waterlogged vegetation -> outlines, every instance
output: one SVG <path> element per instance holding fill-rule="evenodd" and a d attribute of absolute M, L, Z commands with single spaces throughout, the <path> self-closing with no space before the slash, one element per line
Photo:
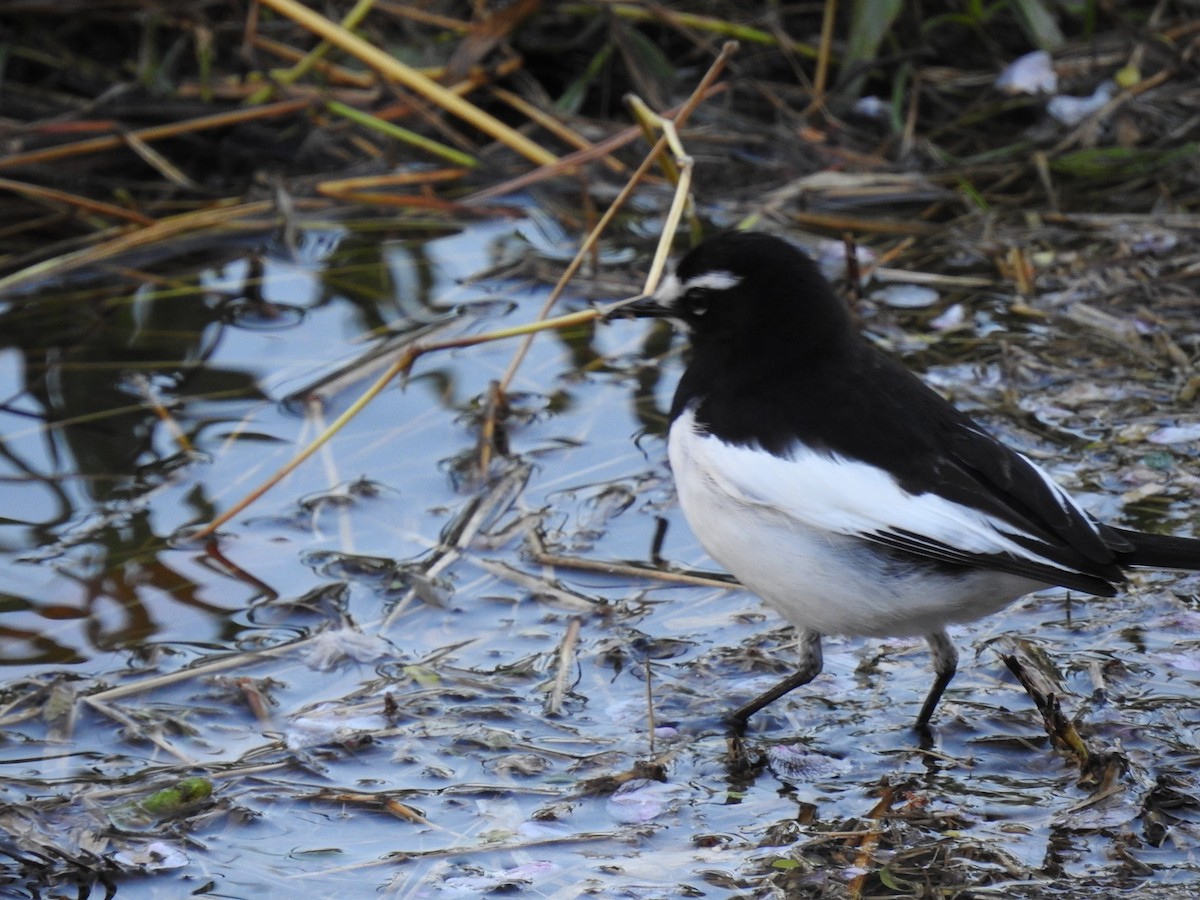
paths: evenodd
<path fill-rule="evenodd" d="M 927 746 L 910 729 L 930 676 L 923 642 L 830 639 L 822 677 L 757 717 L 744 741 L 730 737 L 720 716 L 791 670 L 794 635 L 711 567 L 677 513 L 663 442 L 666 404 L 682 366 L 682 344 L 664 324 L 599 320 L 594 307 L 638 293 L 665 254 L 714 229 L 748 225 L 792 236 L 822 260 L 872 336 L 1011 443 L 1039 460 L 1098 516 L 1152 530 L 1200 534 L 1198 110 L 1198 23 L 1189 2 L 641 3 L 173 2 L 13 4 L 0 27 L 0 380 L 0 892 L 15 897 L 114 896 L 958 897 L 1194 896 L 1200 820 L 1200 578 L 1152 572 L 1112 600 L 1048 591 L 956 633 L 964 658 Z M 514 327 L 567 315 L 533 338 Z"/>

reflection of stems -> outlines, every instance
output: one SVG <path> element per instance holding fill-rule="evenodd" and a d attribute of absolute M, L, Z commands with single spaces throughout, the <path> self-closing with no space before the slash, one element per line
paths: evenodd
<path fill-rule="evenodd" d="M 164 424 L 181 450 L 188 453 L 194 449 L 186 434 L 170 411 L 164 404 L 148 378 L 144 374 L 138 373 L 130 379 L 133 386 L 142 397 L 145 402 Z"/>
<path fill-rule="evenodd" d="M 226 511 L 191 536 L 195 541 L 206 538 L 268 491 L 305 461 L 326 443 L 364 408 L 398 375 L 407 373 L 418 358 L 428 352 L 468 347 L 492 341 L 554 328 L 570 327 L 597 319 L 603 315 L 604 310 L 588 309 L 550 319 L 528 323 L 479 335 L 466 336 L 423 345 L 414 343 L 405 348 L 398 359 L 340 415 L 311 442 L 289 461 Z"/>

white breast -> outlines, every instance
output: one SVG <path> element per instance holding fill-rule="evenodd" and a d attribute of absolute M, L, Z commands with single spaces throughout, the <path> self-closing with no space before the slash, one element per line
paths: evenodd
<path fill-rule="evenodd" d="M 929 634 L 953 622 L 967 621 L 986 615 L 1044 584 L 1005 573 L 975 570 L 933 569 L 859 537 L 883 529 L 903 528 L 975 553 L 1005 552 L 1017 546 L 982 515 L 933 495 L 908 495 L 886 472 L 832 455 L 803 452 L 784 460 L 755 449 L 730 445 L 697 430 L 691 410 L 682 413 L 671 426 L 668 450 L 683 512 L 705 551 L 795 626 L 823 633 L 875 635 Z"/>

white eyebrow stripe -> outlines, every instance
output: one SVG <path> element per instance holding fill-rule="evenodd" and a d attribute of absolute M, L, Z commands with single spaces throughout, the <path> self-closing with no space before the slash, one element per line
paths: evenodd
<path fill-rule="evenodd" d="M 695 288 L 717 290 L 726 290 L 736 286 L 740 283 L 742 277 L 728 271 L 720 270 L 707 272 L 688 280 L 682 287 L 682 293 Z"/>
<path fill-rule="evenodd" d="M 661 306 L 670 307 L 691 289 L 727 290 L 739 284 L 742 278 L 726 270 L 704 272 L 682 283 L 676 274 L 672 273 L 664 277 L 652 296 Z"/>

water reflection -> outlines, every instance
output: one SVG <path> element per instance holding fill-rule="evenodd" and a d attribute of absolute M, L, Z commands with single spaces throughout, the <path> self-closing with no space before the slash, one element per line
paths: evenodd
<path fill-rule="evenodd" d="M 138 271 L 115 268 L 27 294 L 0 310 L 0 356 L 7 400 L 0 409 L 0 496 L 7 517 L 0 526 L 7 560 L 0 585 L 7 597 L 0 620 L 9 637 L 4 655 L 8 665 L 76 663 L 94 654 L 134 647 L 154 637 L 231 637 L 227 618 L 242 606 L 216 594 L 162 540 L 180 527 L 209 520 L 229 494 L 228 475 L 244 490 L 247 472 L 281 461 L 301 434 L 275 402 L 281 382 L 345 361 L 362 334 L 390 332 L 409 338 L 457 319 L 465 292 L 454 285 L 458 262 L 451 273 L 426 241 L 341 231 L 306 237 L 297 264 L 268 239 L 259 252 L 215 263 L 210 259 Z M 349 394 L 364 370 L 351 367 L 341 394 Z M 445 383 L 432 393 L 440 402 L 454 402 Z M 316 409 L 297 402 L 292 412 L 310 416 Z M 315 396 L 311 383 L 302 390 L 306 404 Z"/>

